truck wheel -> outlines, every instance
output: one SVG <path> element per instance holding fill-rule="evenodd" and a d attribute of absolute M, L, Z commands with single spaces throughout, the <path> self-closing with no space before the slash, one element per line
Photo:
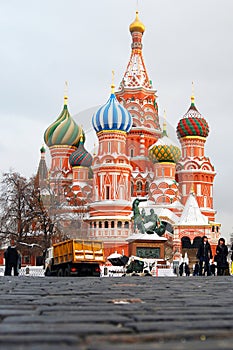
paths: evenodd
<path fill-rule="evenodd" d="M 64 276 L 63 271 L 63 270 L 64 269 L 60 268 L 57 273 L 57 276 L 60 277 Z"/>
<path fill-rule="evenodd" d="M 69 277 L 70 275 L 70 269 L 68 266 L 66 269 L 65 267 L 64 274 L 65 277 Z"/>

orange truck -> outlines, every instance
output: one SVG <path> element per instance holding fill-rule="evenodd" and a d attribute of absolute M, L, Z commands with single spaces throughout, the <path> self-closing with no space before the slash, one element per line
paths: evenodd
<path fill-rule="evenodd" d="M 104 256 L 103 241 L 96 241 L 76 239 L 71 239 L 61 242 L 57 243 L 47 250 L 45 262 L 45 276 L 100 276 L 100 264 L 103 264 L 105 261 Z"/>

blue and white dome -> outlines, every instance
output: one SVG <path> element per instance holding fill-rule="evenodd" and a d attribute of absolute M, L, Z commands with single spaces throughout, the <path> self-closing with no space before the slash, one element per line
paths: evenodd
<path fill-rule="evenodd" d="M 129 132 L 132 126 L 132 117 L 128 110 L 121 105 L 116 98 L 115 94 L 112 92 L 109 99 L 106 104 L 99 108 L 92 118 L 92 124 L 94 128 L 97 133 L 103 130 L 119 130 Z"/>

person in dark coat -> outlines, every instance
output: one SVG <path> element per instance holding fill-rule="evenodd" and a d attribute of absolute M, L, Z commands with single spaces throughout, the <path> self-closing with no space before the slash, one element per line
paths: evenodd
<path fill-rule="evenodd" d="M 206 271 L 208 277 L 211 275 L 210 270 L 210 266 L 209 262 L 212 257 L 213 257 L 211 247 L 208 241 L 208 237 L 203 235 L 201 243 L 198 249 L 197 256 L 198 260 L 199 258 L 199 263 L 200 267 L 199 274 L 201 277 L 203 274 L 203 266 L 204 268 L 204 276 Z"/>
<path fill-rule="evenodd" d="M 185 265 L 185 274 L 186 276 L 190 276 L 190 269 L 188 264 L 186 262 Z"/>
<path fill-rule="evenodd" d="M 8 247 L 4 253 L 5 263 L 5 271 L 4 275 L 7 276 L 11 276 L 12 270 L 13 268 L 14 276 L 18 276 L 19 272 L 18 273 L 19 265 L 19 261 L 20 257 L 16 247 L 12 246 L 8 246 Z"/>
<path fill-rule="evenodd" d="M 232 242 L 231 251 L 231 271 L 230 272 L 232 276 L 233 274 L 233 244 Z"/>
<path fill-rule="evenodd" d="M 184 263 L 182 262 L 179 267 L 179 275 L 182 276 L 183 276 L 184 272 Z"/>
<path fill-rule="evenodd" d="M 179 275 L 182 276 L 185 274 L 187 276 L 191 275 L 190 274 L 190 270 L 188 264 L 183 262 L 179 267 Z"/>
<path fill-rule="evenodd" d="M 216 269 L 217 267 L 215 263 L 216 262 L 212 262 L 210 266 L 210 269 L 211 275 L 215 276 L 216 274 Z"/>
<path fill-rule="evenodd" d="M 216 251 L 215 260 L 217 263 L 217 275 L 225 275 L 228 269 L 229 268 L 227 259 L 228 253 L 228 249 L 225 243 L 225 239 L 224 238 L 220 238 L 218 241 L 218 246 L 217 244 Z"/>
<path fill-rule="evenodd" d="M 198 261 L 196 261 L 193 272 L 193 276 L 199 276 L 199 271 L 200 269 Z"/>

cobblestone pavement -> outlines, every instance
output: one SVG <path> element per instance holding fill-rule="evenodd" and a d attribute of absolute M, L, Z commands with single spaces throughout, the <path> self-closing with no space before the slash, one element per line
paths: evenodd
<path fill-rule="evenodd" d="M 8 277 L 0 277 L 0 349 L 61 350 L 71 349 L 92 350 L 150 350 L 154 349 L 169 350 L 198 350 L 233 349 L 233 276 L 205 277 L 133 277 L 108 278 Z"/>

